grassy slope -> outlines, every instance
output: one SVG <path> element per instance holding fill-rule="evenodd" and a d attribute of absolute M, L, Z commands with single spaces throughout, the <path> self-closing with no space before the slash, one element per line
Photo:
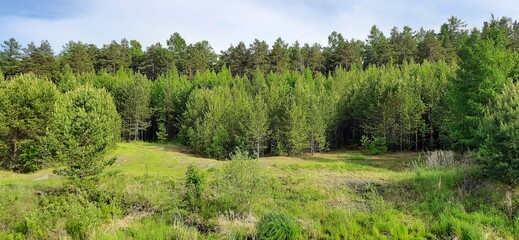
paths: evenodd
<path fill-rule="evenodd" d="M 231 236 L 233 231 L 253 232 L 254 225 L 262 215 L 270 211 L 284 212 L 296 219 L 303 228 L 306 237 L 340 239 L 347 238 L 351 239 L 371 237 L 375 238 L 408 239 L 430 237 L 439 235 L 471 239 L 505 237 L 512 236 L 514 223 L 508 222 L 502 202 L 503 191 L 493 185 L 484 185 L 466 193 L 461 183 L 466 174 L 464 170 L 417 171 L 408 169 L 409 163 L 418 157 L 418 153 L 395 153 L 376 156 L 365 156 L 357 152 L 340 151 L 301 157 L 267 157 L 260 160 L 268 177 L 272 179 L 272 191 L 259 196 L 252 205 L 250 215 L 242 217 L 230 217 L 224 214 L 209 220 L 216 230 L 207 236 L 225 238 Z M 175 145 L 165 145 L 139 142 L 119 143 L 114 153 L 118 156 L 117 162 L 105 171 L 104 176 L 119 176 L 104 183 L 107 187 L 125 182 L 126 195 L 143 197 L 159 209 L 179 200 L 167 192 L 166 181 L 172 181 L 181 186 L 184 179 L 184 174 L 189 165 L 196 165 L 211 177 L 215 169 L 221 169 L 227 162 L 200 157 L 187 153 L 185 148 Z M 52 169 L 46 169 L 30 174 L 17 174 L 0 170 L 0 190 L 15 192 L 15 198 L 29 198 L 15 206 L 19 209 L 35 209 L 33 192 L 43 187 L 54 187 L 63 185 L 63 179 L 52 174 Z M 142 238 L 132 233 L 133 229 L 145 235 L 162 234 L 161 226 L 164 232 L 173 231 L 169 225 L 161 225 L 146 213 L 140 212 L 133 214 L 124 214 L 107 223 L 96 225 L 93 237 L 111 239 Z M 155 179 L 149 184 L 142 184 L 142 178 Z M 0 207 L 0 213 L 15 214 Z M 183 232 L 196 231 L 189 228 Z M 56 233 L 58 239 L 63 233 Z M 182 236 L 192 236 L 186 233 Z"/>

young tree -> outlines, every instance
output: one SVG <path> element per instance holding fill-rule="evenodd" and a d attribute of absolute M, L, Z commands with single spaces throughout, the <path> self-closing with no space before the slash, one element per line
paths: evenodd
<path fill-rule="evenodd" d="M 3 142 L 4 152 L 3 167 L 25 172 L 37 170 L 42 165 L 43 161 L 42 155 L 44 138 L 46 134 L 45 130 L 49 123 L 54 113 L 54 105 L 58 94 L 56 88 L 52 82 L 38 78 L 33 75 L 20 75 L 6 82 L 0 83 L 0 116 L 3 116 L 2 128 L 3 136 L 0 142 Z"/>
<path fill-rule="evenodd" d="M 266 103 L 261 95 L 257 95 L 250 106 L 249 118 L 247 126 L 248 127 L 247 131 L 253 143 L 254 147 L 254 153 L 256 154 L 256 158 L 259 158 L 263 150 L 265 141 L 268 137 L 269 133 L 268 126 L 268 115 Z"/>
<path fill-rule="evenodd" d="M 449 103 L 450 117 L 447 124 L 449 130 L 450 140 L 453 141 L 453 146 L 457 149 L 466 150 L 478 148 L 478 141 L 476 131 L 479 125 L 479 121 L 483 116 L 485 107 L 501 90 L 504 84 L 510 82 L 518 77 L 516 69 L 517 65 L 518 55 L 506 49 L 504 44 L 491 39 L 481 39 L 479 32 L 472 32 L 470 40 L 465 43 L 460 53 L 460 61 L 457 76 L 452 82 L 452 87 L 449 95 L 450 99 Z"/>
<path fill-rule="evenodd" d="M 66 93 L 58 100 L 56 108 L 56 113 L 53 119 L 50 130 L 50 135 L 53 140 L 52 145 L 57 159 L 65 164 L 66 168 L 57 172 L 59 173 L 74 178 L 82 179 L 99 174 L 105 166 L 112 164 L 114 159 L 106 159 L 107 152 L 118 141 L 120 134 L 120 118 L 116 110 L 115 105 L 109 93 L 102 89 L 95 89 L 88 86 L 84 86 Z"/>
<path fill-rule="evenodd" d="M 302 107 L 297 104 L 293 102 L 290 107 L 288 111 L 288 119 L 289 127 L 287 136 L 288 148 L 289 154 L 294 156 L 303 153 L 308 147 L 307 134 L 307 125 L 305 113 Z"/>
<path fill-rule="evenodd" d="M 479 124 L 478 132 L 483 140 L 482 145 L 478 152 L 478 162 L 482 164 L 484 171 L 488 177 L 500 179 L 510 184 L 517 184 L 519 180 L 519 85 L 516 83 L 509 83 L 504 86 L 503 90 L 486 109 L 480 125 Z"/>

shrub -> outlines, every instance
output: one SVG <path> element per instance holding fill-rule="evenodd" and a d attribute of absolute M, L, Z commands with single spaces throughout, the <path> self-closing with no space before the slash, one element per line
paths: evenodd
<path fill-rule="evenodd" d="M 291 218 L 285 214 L 281 213 L 276 213 L 272 212 L 267 214 L 262 218 L 258 224 L 257 236 L 259 240 L 260 239 L 271 240 L 269 239 L 276 240 L 284 239 L 288 240 L 297 239 L 302 239 L 301 227 Z"/>
<path fill-rule="evenodd" d="M 197 213 L 201 206 L 201 197 L 203 190 L 203 185 L 205 181 L 205 177 L 201 171 L 190 164 L 186 172 L 186 176 L 185 185 L 186 191 L 184 197 L 184 199 L 189 209 Z"/>
<path fill-rule="evenodd" d="M 370 153 L 375 155 L 387 152 L 388 150 L 386 143 L 386 139 L 382 137 L 372 137 L 370 138 L 364 135 L 361 139 L 361 143 L 363 147 L 367 149 Z"/>
<path fill-rule="evenodd" d="M 249 211 L 254 199 L 267 190 L 264 174 L 265 170 L 259 161 L 251 159 L 248 155 L 244 154 L 240 151 L 237 151 L 233 156 L 231 161 L 228 162 L 218 174 L 216 179 L 211 185 L 213 199 L 211 203 L 216 210 L 222 212 L 231 211 L 239 215 Z"/>

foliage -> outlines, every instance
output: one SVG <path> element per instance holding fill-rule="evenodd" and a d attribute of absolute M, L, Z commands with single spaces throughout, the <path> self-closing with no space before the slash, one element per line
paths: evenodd
<path fill-rule="evenodd" d="M 52 145 L 56 159 L 65 164 L 66 168 L 59 171 L 62 174 L 75 178 L 84 178 L 100 173 L 104 167 L 113 163 L 114 159 L 107 159 L 106 156 L 107 151 L 112 148 L 119 138 L 120 130 L 120 119 L 115 109 L 115 105 L 111 97 L 105 90 L 101 90 L 86 86 L 67 93 L 62 96 L 57 103 L 56 112 L 51 126 L 50 135 L 53 140 Z"/>
<path fill-rule="evenodd" d="M 190 165 L 187 170 L 185 175 L 186 175 L 185 185 L 186 191 L 184 199 L 186 202 L 190 210 L 194 212 L 198 212 L 201 207 L 202 201 L 201 197 L 204 190 L 205 184 L 205 177 L 201 171 L 192 165 Z"/>
<path fill-rule="evenodd" d="M 496 97 L 506 83 L 510 83 L 517 75 L 516 71 L 518 55 L 508 50 L 504 44 L 491 38 L 487 39 L 483 37 L 477 32 L 473 32 L 460 52 L 460 67 L 457 71 L 456 77 L 452 82 L 449 97 L 450 116 L 447 123 L 450 138 L 453 142 L 453 147 L 462 150 L 477 149 L 479 140 L 477 130 L 480 119 L 483 117 L 486 105 Z"/>
<path fill-rule="evenodd" d="M 210 202 L 213 211 L 215 210 L 223 212 L 232 212 L 238 216 L 242 216 L 250 211 L 253 203 L 257 197 L 264 193 L 267 189 L 265 176 L 263 167 L 259 161 L 251 159 L 245 154 L 238 150 L 237 152 L 225 167 L 221 171 L 210 185 L 212 196 Z"/>
<path fill-rule="evenodd" d="M 282 213 L 271 212 L 266 214 L 260 221 L 258 224 L 258 231 L 257 235 L 259 239 L 288 239 L 286 240 L 300 239 L 302 238 L 300 226 L 292 219 L 288 216 Z"/>
<path fill-rule="evenodd" d="M 478 152 L 478 162 L 481 163 L 486 174 L 491 177 L 500 179 L 508 183 L 516 183 L 519 176 L 519 146 L 517 145 L 519 138 L 518 132 L 519 128 L 519 119 L 518 115 L 519 103 L 519 87 L 517 83 L 510 83 L 505 86 L 503 90 L 487 108 L 479 127 L 479 133 L 483 141 L 482 145 Z"/>
<path fill-rule="evenodd" d="M 378 154 L 387 152 L 386 141 L 383 137 L 372 137 L 370 138 L 366 136 L 362 136 L 361 140 L 362 146 L 368 150 L 370 154 Z"/>
<path fill-rule="evenodd" d="M 55 86 L 49 81 L 41 79 L 33 75 L 29 74 L 16 76 L 9 81 L 0 83 L 0 117 L 2 121 L 0 124 L 0 135 L 2 138 L 0 141 L 0 155 L 4 168 L 10 168 L 18 171 L 27 172 L 39 169 L 43 163 L 45 148 L 46 129 L 49 125 L 55 111 L 54 107 L 58 94 Z"/>

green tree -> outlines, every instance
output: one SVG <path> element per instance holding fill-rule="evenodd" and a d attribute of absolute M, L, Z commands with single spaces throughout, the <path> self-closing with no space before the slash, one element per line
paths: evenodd
<path fill-rule="evenodd" d="M 2 49 L 0 53 L 0 69 L 3 73 L 3 76 L 8 77 L 14 76 L 22 71 L 21 67 L 22 53 L 22 47 L 14 38 L 10 38 L 10 39 L 6 41 L 1 45 Z"/>
<path fill-rule="evenodd" d="M 160 43 L 157 43 L 152 45 L 147 48 L 146 52 L 142 58 L 142 61 L 139 67 L 139 70 L 151 80 L 155 80 L 158 76 L 166 73 L 174 64 L 174 60 L 173 56 L 170 51 L 162 47 Z"/>
<path fill-rule="evenodd" d="M 290 107 L 288 111 L 288 119 L 289 127 L 287 136 L 288 136 L 287 143 L 288 141 L 288 150 L 290 155 L 298 155 L 302 153 L 308 149 L 307 132 L 307 125 L 305 113 L 302 107 L 297 104 L 293 102 Z"/>
<path fill-rule="evenodd" d="M 389 41 L 381 31 L 375 26 L 373 26 L 370 31 L 364 50 L 364 66 L 366 67 L 369 65 L 381 66 L 390 63 L 392 54 L 390 45 Z"/>
<path fill-rule="evenodd" d="M 503 87 L 503 91 L 492 101 L 486 109 L 478 129 L 478 132 L 483 140 L 482 145 L 478 152 L 478 162 L 482 164 L 484 172 L 490 177 L 500 179 L 510 184 L 517 184 L 519 179 L 519 85 L 516 83 L 508 83 Z"/>
<path fill-rule="evenodd" d="M 322 47 L 318 43 L 314 43 L 313 45 L 306 44 L 302 47 L 301 51 L 303 58 L 304 67 L 309 69 L 314 73 L 320 72 L 324 70 L 324 63 L 325 59 L 322 52 Z"/>
<path fill-rule="evenodd" d="M 452 82 L 452 87 L 449 96 L 450 117 L 447 124 L 449 132 L 450 139 L 453 143 L 453 148 L 465 150 L 478 148 L 478 141 L 476 132 L 480 120 L 483 116 L 485 107 L 501 90 L 504 84 L 510 82 L 517 77 L 517 54 L 507 50 L 504 43 L 497 42 L 491 39 L 481 39 L 479 32 L 473 32 L 470 38 L 464 45 L 460 52 L 460 60 L 456 78 Z"/>
<path fill-rule="evenodd" d="M 304 63 L 300 45 L 298 41 L 296 41 L 293 45 L 288 48 L 289 56 L 289 62 L 290 70 L 302 72 L 304 69 Z"/>
<path fill-rule="evenodd" d="M 446 51 L 446 62 L 457 62 L 458 60 L 457 52 L 464 43 L 464 42 L 468 36 L 468 31 L 466 28 L 466 24 L 460 19 L 453 16 L 448 19 L 446 23 L 442 24 L 439 35 L 439 39 L 443 47 Z"/>
<path fill-rule="evenodd" d="M 151 97 L 151 105 L 155 118 L 156 119 L 164 124 L 166 129 L 167 137 L 172 138 L 176 136 L 181 126 L 181 117 L 186 108 L 186 103 L 192 88 L 192 82 L 189 81 L 185 75 L 180 76 L 174 67 L 166 74 L 158 77 L 158 79 L 153 83 Z"/>
<path fill-rule="evenodd" d="M 267 74 L 270 68 L 269 59 L 269 54 L 270 54 L 268 45 L 265 41 L 261 41 L 257 39 L 256 38 L 252 44 L 251 43 L 248 50 L 250 54 L 250 67 L 249 65 L 250 70 L 260 69 L 264 74 Z"/>
<path fill-rule="evenodd" d="M 86 85 L 75 90 L 66 93 L 57 101 L 56 113 L 51 124 L 50 135 L 53 139 L 52 144 L 55 154 L 56 159 L 65 164 L 66 168 L 57 172 L 70 177 L 82 179 L 99 174 L 105 166 L 112 164 L 115 159 L 106 157 L 107 152 L 118 141 L 120 134 L 120 118 L 117 113 L 115 105 L 109 93 L 102 89 L 95 89 Z"/>
<path fill-rule="evenodd" d="M 122 39 L 120 43 L 113 41 L 109 44 L 103 46 L 99 51 L 97 55 L 96 64 L 96 70 L 100 70 L 103 69 L 108 72 L 113 73 L 117 72 L 118 70 L 122 68 L 124 69 L 129 68 L 132 63 L 132 58 L 129 43 L 126 39 Z"/>
<path fill-rule="evenodd" d="M 269 55 L 269 59 L 271 67 L 271 70 L 274 72 L 281 73 L 288 70 L 289 68 L 289 57 L 288 44 L 284 42 L 281 38 L 277 38 L 273 45 Z"/>
<path fill-rule="evenodd" d="M 391 30 L 391 35 L 389 41 L 392 51 L 393 59 L 397 64 L 401 64 L 405 62 L 410 62 L 416 58 L 417 50 L 417 46 L 418 42 L 415 38 L 415 34 L 409 26 L 405 26 L 400 33 L 396 27 Z"/>
<path fill-rule="evenodd" d="M 142 49 L 142 45 L 136 40 L 131 40 L 130 43 L 130 50 L 129 48 L 131 59 L 131 63 L 130 68 L 133 69 L 134 73 L 138 71 L 142 61 L 143 61 L 144 53 Z"/>
<path fill-rule="evenodd" d="M 210 44 L 206 41 L 202 41 L 194 44 L 190 44 L 187 48 L 186 54 L 186 58 L 184 64 L 184 73 L 192 77 L 198 72 L 201 72 L 208 69 L 211 70 L 216 66 L 216 60 L 217 58 Z"/>
<path fill-rule="evenodd" d="M 232 44 L 226 51 L 222 51 L 220 55 L 220 61 L 226 65 L 231 71 L 234 76 L 242 76 L 246 73 L 249 63 L 249 53 L 247 48 L 243 42 L 240 42 L 235 48 Z"/>
<path fill-rule="evenodd" d="M 427 31 L 421 29 L 418 35 L 417 56 L 417 61 L 421 63 L 426 60 L 430 62 L 436 62 L 441 60 L 445 60 L 446 56 L 446 52 L 441 43 L 437 38 L 433 30 Z"/>
<path fill-rule="evenodd" d="M 333 31 L 328 38 L 328 46 L 324 50 L 324 56 L 326 60 L 326 72 L 333 72 L 338 66 L 347 70 L 354 65 L 360 65 L 362 60 L 361 51 L 361 43 L 357 41 L 352 40 L 351 42 L 346 40 L 341 34 Z"/>
<path fill-rule="evenodd" d="M 60 55 L 61 66 L 69 65 L 73 73 L 83 73 L 90 72 L 94 71 L 94 63 L 95 57 L 89 53 L 87 48 L 87 44 L 83 44 L 82 42 L 78 42 L 70 41 L 64 46 L 62 51 Z"/>
<path fill-rule="evenodd" d="M 23 49 L 24 53 L 22 60 L 22 71 L 25 73 L 33 73 L 38 76 L 44 77 L 48 79 L 53 79 L 57 75 L 58 69 L 58 65 L 56 60 L 55 60 L 53 51 L 49 42 L 45 40 L 41 42 L 40 46 L 38 47 L 33 43 L 28 44 L 26 48 Z"/>
<path fill-rule="evenodd" d="M 250 111 L 248 115 L 249 118 L 247 126 L 248 127 L 247 131 L 254 146 L 254 151 L 256 158 L 260 157 L 265 145 L 265 140 L 269 137 L 268 120 L 268 110 L 265 101 L 261 95 L 257 95 L 254 99 L 253 103 L 248 107 L 250 107 Z"/>
<path fill-rule="evenodd" d="M 3 137 L 0 141 L 2 146 L 6 147 L 2 167 L 24 172 L 37 170 L 43 163 L 43 157 L 46 129 L 54 113 L 54 106 L 57 96 L 57 92 L 56 88 L 52 82 L 38 78 L 33 75 L 19 75 L 6 82 L 0 83 L 0 115 L 3 119 L 2 127 Z"/>
<path fill-rule="evenodd" d="M 181 73 L 187 74 L 185 67 L 185 63 L 187 56 L 187 49 L 188 47 L 185 40 L 181 37 L 179 33 L 175 32 L 167 41 L 168 51 L 169 49 L 172 53 L 175 65 L 177 70 Z"/>

